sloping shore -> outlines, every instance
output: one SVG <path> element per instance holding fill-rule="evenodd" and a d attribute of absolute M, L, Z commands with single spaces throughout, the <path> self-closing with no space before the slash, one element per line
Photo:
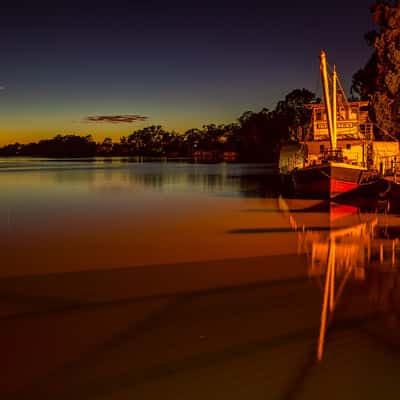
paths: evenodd
<path fill-rule="evenodd" d="M 365 301 L 366 283 L 359 283 L 347 291 L 347 300 L 341 304 L 329 331 L 323 363 L 317 364 L 315 355 L 322 296 L 320 283 L 307 277 L 307 259 L 301 256 L 288 255 L 165 265 L 130 269 L 91 271 L 7 278 L 0 279 L 0 350 L 3 357 L 3 369 L 0 379 L 0 392 L 3 399 L 160 399 L 182 399 L 229 398 L 233 399 L 356 398 L 358 393 L 364 393 L 363 398 L 376 398 L 381 387 L 394 394 L 400 387 L 390 371 L 398 371 L 400 363 L 393 350 L 398 348 L 396 342 L 383 340 L 378 327 L 395 329 L 400 328 L 389 314 L 379 315 Z M 365 380 L 371 371 L 375 375 L 372 381 Z"/>
<path fill-rule="evenodd" d="M 294 255 L 283 257 L 261 257 L 168 265 L 104 271 L 86 271 L 70 273 L 6 278 L 0 280 L 0 296 L 2 329 L 0 333 L 1 352 L 5 357 L 5 368 L 0 379 L 0 389 L 5 398 L 45 398 L 44 393 L 52 393 L 56 397 L 73 395 L 85 398 L 121 389 L 134 383 L 133 393 L 143 390 L 149 382 L 170 376 L 171 370 L 192 371 L 242 357 L 281 341 L 282 334 L 291 336 L 290 323 L 286 322 L 282 327 L 277 319 L 281 308 L 292 314 L 291 303 L 287 297 L 311 285 L 306 276 L 307 267 L 305 258 Z M 318 305 L 309 322 L 314 326 L 318 316 Z M 106 385 L 99 393 L 99 384 Z M 294 336 L 300 327 L 295 326 Z"/>

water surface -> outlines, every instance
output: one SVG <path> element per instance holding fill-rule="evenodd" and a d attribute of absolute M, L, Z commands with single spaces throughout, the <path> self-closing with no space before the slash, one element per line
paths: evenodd
<path fill-rule="evenodd" d="M 85 160 L 3 159 L 0 163 L 0 230 L 3 259 L 1 275 L 17 275 L 105 268 L 109 269 L 154 264 L 165 264 L 188 261 L 255 256 L 287 252 L 288 242 L 282 247 L 283 236 L 279 234 L 262 237 L 230 235 L 229 231 L 242 228 L 270 228 L 283 225 L 284 221 L 276 208 L 276 180 L 264 165 L 163 163 L 145 163 L 127 162 L 123 159 L 89 161 Z"/>
<path fill-rule="evenodd" d="M 0 379 L 1 398 L 20 399 L 160 399 L 339 399 L 394 397 L 400 392 L 397 373 L 400 368 L 400 273 L 400 217 L 370 208 L 365 213 L 353 205 L 281 197 L 279 183 L 265 165 L 164 163 L 136 163 L 121 159 L 97 160 L 0 159 L 0 321 L 0 349 L 4 366 Z"/>

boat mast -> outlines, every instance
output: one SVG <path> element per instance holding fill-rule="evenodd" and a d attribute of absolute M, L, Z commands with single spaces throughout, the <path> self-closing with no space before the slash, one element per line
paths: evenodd
<path fill-rule="evenodd" d="M 334 64 L 333 68 L 332 83 L 332 124 L 331 143 L 332 149 L 335 150 L 337 145 L 337 92 L 337 78 L 336 67 Z"/>
<path fill-rule="evenodd" d="M 333 134 L 332 114 L 332 110 L 331 106 L 329 88 L 327 71 L 326 58 L 326 53 L 322 50 L 320 53 L 320 69 L 323 87 L 325 104 L 326 114 L 327 114 L 328 130 L 330 140 L 331 150 L 334 150 L 336 147 L 336 140 L 334 144 L 333 138 L 334 132 Z"/>

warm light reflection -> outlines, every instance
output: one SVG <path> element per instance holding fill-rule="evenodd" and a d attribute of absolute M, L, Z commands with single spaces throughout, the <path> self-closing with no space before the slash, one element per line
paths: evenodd
<path fill-rule="evenodd" d="M 307 225 L 300 222 L 300 218 L 290 217 L 291 225 L 298 235 L 298 253 L 307 255 L 309 259 L 309 276 L 314 279 L 324 279 L 323 287 L 323 293 L 317 351 L 317 360 L 322 361 L 327 331 L 332 321 L 337 304 L 341 301 L 346 284 L 351 280 L 364 281 L 370 270 L 386 270 L 395 271 L 400 250 L 398 237 L 389 237 L 381 232 L 387 232 L 389 221 L 388 215 L 368 214 L 362 214 L 356 209 L 331 203 L 328 212 L 330 224 L 328 230 L 320 230 L 316 228 L 308 230 Z M 373 294 L 372 297 L 380 298 L 380 294 Z"/>
<path fill-rule="evenodd" d="M 275 254 L 295 254 L 296 235 L 290 232 L 279 232 L 261 235 L 253 234 L 240 235 L 229 233 L 241 228 L 272 229 L 282 226 L 283 221 L 279 212 L 259 213 L 250 210 L 276 209 L 275 199 L 251 197 L 267 179 L 262 175 L 263 166 L 222 165 L 204 165 L 169 163 L 129 163 L 119 160 L 108 163 L 103 162 L 30 160 L 19 162 L 10 160 L 0 164 L 1 203 L 0 220 L 8 222 L 0 224 L 2 259 L 2 276 L 69 271 L 121 268 L 150 265 L 263 256 Z"/>

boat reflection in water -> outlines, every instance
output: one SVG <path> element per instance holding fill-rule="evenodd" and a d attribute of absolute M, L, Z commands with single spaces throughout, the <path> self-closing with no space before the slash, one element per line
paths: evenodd
<path fill-rule="evenodd" d="M 400 229 L 392 224 L 389 214 L 369 213 L 363 214 L 357 208 L 333 203 L 319 204 L 315 209 L 319 211 L 323 208 L 328 208 L 325 216 L 328 220 L 324 226 L 308 228 L 301 220 L 302 213 L 289 214 L 289 220 L 292 227 L 298 234 L 298 253 L 308 256 L 309 276 L 319 284 L 323 292 L 319 332 L 316 355 L 318 361 L 322 361 L 328 329 L 335 324 L 335 317 L 354 321 L 361 317 L 361 323 L 370 320 L 379 321 L 377 334 L 381 340 L 387 342 L 389 332 L 385 331 L 388 320 L 397 319 L 396 315 L 400 304 L 400 282 L 397 265 L 400 260 Z M 394 336 L 397 345 L 398 335 L 391 329 L 389 341 L 393 342 Z"/>

